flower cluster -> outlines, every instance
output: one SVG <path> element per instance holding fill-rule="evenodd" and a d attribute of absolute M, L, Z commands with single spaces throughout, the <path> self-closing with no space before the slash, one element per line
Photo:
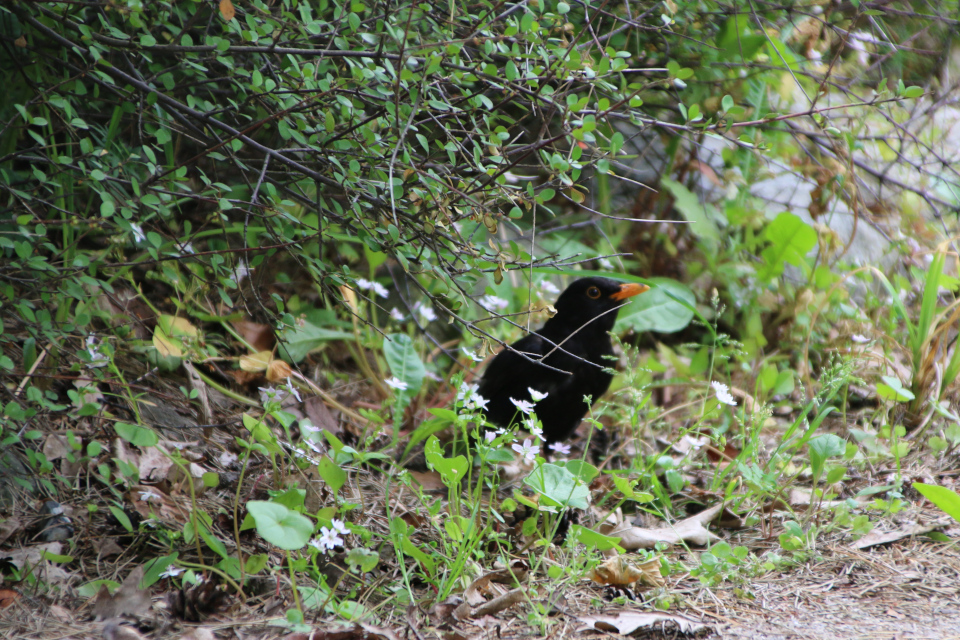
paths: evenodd
<path fill-rule="evenodd" d="M 344 544 L 343 536 L 349 535 L 349 531 L 346 527 L 344 522 L 334 518 L 331 522 L 331 527 L 321 527 L 321 531 L 320 536 L 311 540 L 309 544 L 324 553 Z"/>
<path fill-rule="evenodd" d="M 384 299 L 389 296 L 387 289 L 379 283 L 375 281 L 370 281 L 363 278 L 360 278 L 355 281 L 357 287 L 362 290 L 371 290 L 376 295 Z"/>

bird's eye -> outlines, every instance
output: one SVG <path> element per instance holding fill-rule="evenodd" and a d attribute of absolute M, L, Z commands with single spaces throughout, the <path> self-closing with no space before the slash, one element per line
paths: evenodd
<path fill-rule="evenodd" d="M 589 298 L 593 299 L 597 299 L 600 297 L 601 293 L 598 287 L 592 286 L 587 289 L 586 293 Z"/>

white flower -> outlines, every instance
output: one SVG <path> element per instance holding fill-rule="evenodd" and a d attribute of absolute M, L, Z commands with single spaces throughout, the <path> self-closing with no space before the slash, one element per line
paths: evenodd
<path fill-rule="evenodd" d="M 560 455 L 569 455 L 571 451 L 571 446 L 560 442 L 551 443 L 548 448 L 552 451 Z"/>
<path fill-rule="evenodd" d="M 711 385 L 714 389 L 719 402 L 732 406 L 737 406 L 737 402 L 730 393 L 727 385 L 714 380 Z"/>
<path fill-rule="evenodd" d="M 539 283 L 539 288 L 542 295 L 555 295 L 560 293 L 559 289 L 549 280 L 545 280 Z"/>
<path fill-rule="evenodd" d="M 321 527 L 321 535 L 310 543 L 323 552 L 333 549 L 338 546 L 342 546 L 344 543 L 343 539 L 339 537 L 338 532 L 335 528 L 331 529 L 326 527 Z"/>
<path fill-rule="evenodd" d="M 521 455 L 525 461 L 530 463 L 534 462 L 536 457 L 539 453 L 541 447 L 533 445 L 531 439 L 525 439 L 522 445 L 514 444 L 512 445 L 512 449 Z"/>
<path fill-rule="evenodd" d="M 140 224 L 135 223 L 131 223 L 131 230 L 133 234 L 135 243 L 141 242 L 145 240 L 145 235 Z"/>
<path fill-rule="evenodd" d="M 382 298 L 388 298 L 389 294 L 387 289 L 383 285 L 378 282 L 373 282 L 371 288 L 373 292 L 377 295 Z"/>
<path fill-rule="evenodd" d="M 457 397 L 457 401 L 461 401 L 466 402 L 478 391 L 478 384 L 470 384 L 465 382 L 461 384 L 458 390 Z"/>
<path fill-rule="evenodd" d="M 604 257 L 599 259 L 598 262 L 599 266 L 605 270 L 611 271 L 615 269 L 615 266 L 609 258 Z"/>
<path fill-rule="evenodd" d="M 861 344 L 869 342 L 870 340 L 868 337 L 858 334 L 851 335 L 851 339 L 853 342 Z"/>
<path fill-rule="evenodd" d="M 150 502 L 162 502 L 162 497 L 158 494 L 150 490 L 140 491 L 139 494 L 141 501 L 149 503 Z"/>
<path fill-rule="evenodd" d="M 194 254 L 195 250 L 192 243 L 187 242 L 182 247 L 182 255 L 190 254 Z"/>
<path fill-rule="evenodd" d="M 541 392 L 529 387 L 528 386 L 528 391 L 534 403 L 538 403 L 539 402 L 546 398 L 549 394 L 548 392 Z"/>
<path fill-rule="evenodd" d="M 499 297 L 491 295 L 487 295 L 479 298 L 479 303 L 485 307 L 497 311 L 506 309 L 509 304 L 508 301 Z"/>
<path fill-rule="evenodd" d="M 414 307 L 414 311 L 419 314 L 423 322 L 428 323 L 436 320 L 437 316 L 432 307 L 418 302 Z"/>
<path fill-rule="evenodd" d="M 543 436 L 543 432 L 542 428 L 534 426 L 529 428 L 529 432 L 540 440 L 545 442 L 545 437 Z"/>
<path fill-rule="evenodd" d="M 425 373 L 425 377 L 436 382 L 440 382 L 443 380 L 437 374 L 431 371 L 427 370 Z"/>
<path fill-rule="evenodd" d="M 534 403 L 524 400 L 517 400 L 511 397 L 510 400 L 519 411 L 525 414 L 529 414 L 533 411 L 534 407 Z"/>
<path fill-rule="evenodd" d="M 368 290 L 371 288 L 372 284 L 370 281 L 363 278 L 358 278 L 355 282 L 358 289 L 364 290 Z"/>
<path fill-rule="evenodd" d="M 318 433 L 322 430 L 319 427 L 315 426 L 309 418 L 304 418 L 306 419 L 301 420 L 299 424 L 301 435 L 305 433 Z"/>
<path fill-rule="evenodd" d="M 488 408 L 488 402 L 490 401 L 479 394 L 474 392 L 465 404 L 465 408 L 472 410 L 481 410 L 486 411 Z"/>
<path fill-rule="evenodd" d="M 406 318 L 404 315 L 398 308 L 394 307 L 390 310 L 389 314 L 392 319 L 398 321 L 402 321 Z"/>
<path fill-rule="evenodd" d="M 678 78 L 675 78 L 673 82 L 673 83 L 678 89 L 682 89 L 686 88 L 687 84 L 682 80 Z"/>
<path fill-rule="evenodd" d="M 477 362 L 481 362 L 485 359 L 477 355 L 476 351 L 471 351 L 465 348 L 462 349 L 464 354 L 468 356 L 472 361 Z"/>
<path fill-rule="evenodd" d="M 175 566 L 171 565 L 166 568 L 160 575 L 159 578 L 172 578 L 184 573 L 184 569 L 179 568 Z"/>
<path fill-rule="evenodd" d="M 401 391 L 408 389 L 409 384 L 399 379 L 395 376 L 394 376 L 384 381 L 387 386 L 393 389 Z"/>
<path fill-rule="evenodd" d="M 673 21 L 669 16 L 665 14 L 661 14 L 661 19 L 664 25 L 666 26 L 670 25 Z"/>
<path fill-rule="evenodd" d="M 261 403 L 264 404 L 268 402 L 281 402 L 286 394 L 285 390 L 282 388 L 278 389 L 273 387 L 259 387 Z"/>
<path fill-rule="evenodd" d="M 345 525 L 344 521 L 336 519 L 331 519 L 331 526 L 332 530 L 341 535 L 349 535 L 350 531 Z"/>
<path fill-rule="evenodd" d="M 492 443 L 496 438 L 498 434 L 494 431 L 486 431 L 484 435 L 485 441 L 488 443 Z"/>
<path fill-rule="evenodd" d="M 234 276 L 233 278 L 234 282 L 239 283 L 250 274 L 250 269 L 245 260 L 240 259 L 237 264 L 234 270 Z"/>
<path fill-rule="evenodd" d="M 292 383 L 292 379 L 288 379 L 286 386 L 287 390 L 296 398 L 298 402 L 302 401 L 300 395 Z"/>
<path fill-rule="evenodd" d="M 87 351 L 90 361 L 85 365 L 89 368 L 97 368 L 105 366 L 109 363 L 109 358 L 100 351 L 102 343 L 100 345 L 96 344 L 96 336 L 91 334 L 86 339 Z"/>

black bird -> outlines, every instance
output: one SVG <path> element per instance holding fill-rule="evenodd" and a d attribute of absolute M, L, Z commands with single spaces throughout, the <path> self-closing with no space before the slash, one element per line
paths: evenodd
<path fill-rule="evenodd" d="M 613 376 L 604 370 L 612 365 L 606 357 L 613 354 L 609 333 L 613 328 L 619 309 L 627 298 L 643 293 L 649 289 L 646 285 L 621 283 L 608 278 L 592 277 L 576 280 L 565 289 L 555 304 L 556 315 L 548 320 L 539 331 L 529 334 L 498 354 L 488 366 L 476 392 L 489 402 L 486 415 L 490 422 L 505 427 L 522 418 L 510 399 L 532 401 L 528 388 L 549 395 L 535 404 L 535 411 L 542 424 L 544 436 L 548 444 L 568 439 L 590 407 L 583 401 L 586 394 L 596 401 L 607 391 Z M 532 362 L 515 352 L 521 353 L 548 366 Z"/>

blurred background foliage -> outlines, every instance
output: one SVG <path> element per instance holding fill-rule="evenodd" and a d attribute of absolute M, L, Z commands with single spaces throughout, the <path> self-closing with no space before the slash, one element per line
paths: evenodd
<path fill-rule="evenodd" d="M 571 275 L 594 272 L 655 279 L 661 286 L 622 314 L 619 330 L 660 331 L 657 361 L 672 361 L 678 374 L 703 375 L 718 332 L 733 338 L 731 371 L 765 372 L 772 390 L 779 371 L 797 371 L 806 384 L 839 340 L 873 316 L 895 350 L 897 328 L 869 271 L 852 271 L 898 253 L 913 257 L 889 273 L 893 288 L 906 294 L 924 278 L 931 247 L 952 237 L 958 178 L 943 147 L 951 101 L 956 2 L 589 2 L 544 0 L 427 3 L 383 1 L 93 2 L 12 2 L 0 7 L 0 198 L 0 311 L 5 371 L 30 374 L 52 404 L 64 400 L 55 383 L 61 348 L 82 353 L 89 334 L 106 334 L 148 365 L 173 367 L 186 349 L 194 360 L 232 354 L 230 322 L 247 319 L 273 327 L 294 363 L 327 343 L 362 335 L 349 350 L 363 373 L 372 374 L 361 348 L 381 349 L 382 331 L 426 335 L 429 372 L 445 376 L 457 354 L 456 339 L 485 355 L 539 317 Z M 8 417 L 23 416 L 21 398 L 7 394 Z M 180 330 L 157 319 L 186 318 Z M 955 278 L 953 253 L 942 277 Z M 321 360 L 343 362 L 331 348 Z"/>

